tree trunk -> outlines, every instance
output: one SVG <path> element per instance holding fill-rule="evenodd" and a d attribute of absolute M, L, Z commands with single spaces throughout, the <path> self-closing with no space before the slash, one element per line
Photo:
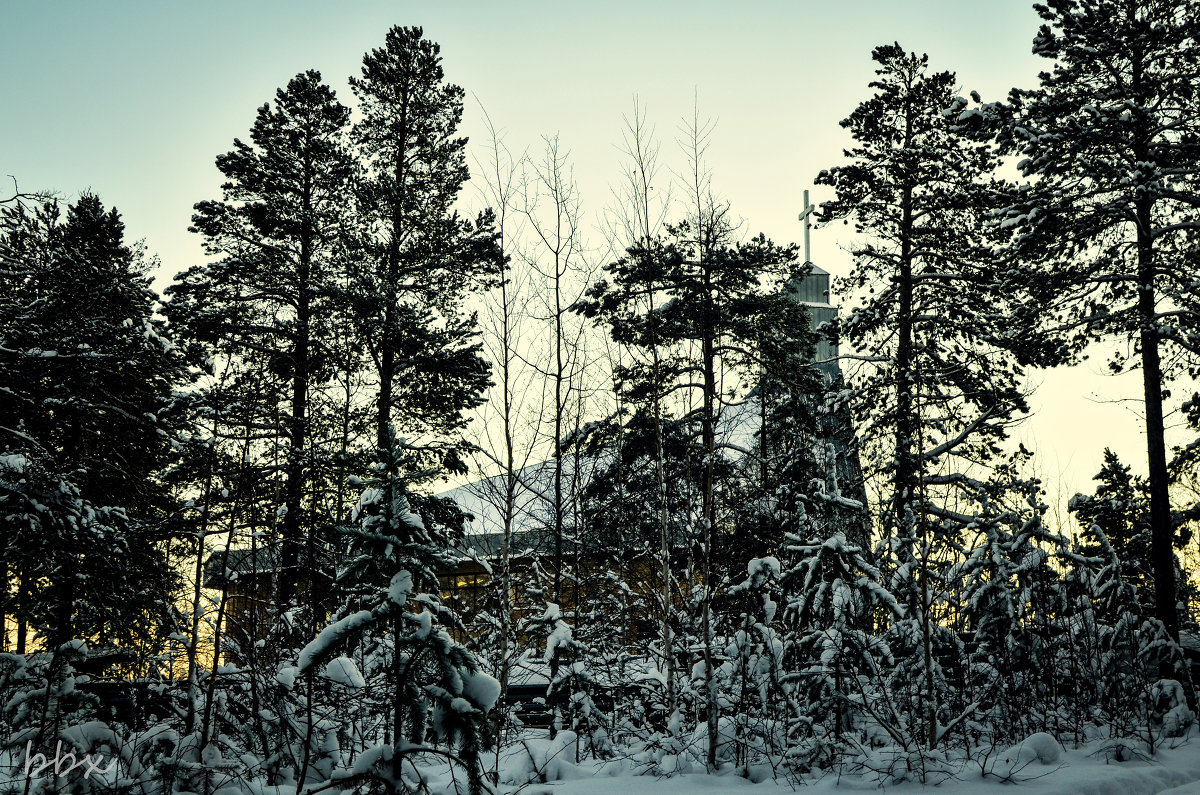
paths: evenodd
<path fill-rule="evenodd" d="M 921 544 L 919 551 L 913 549 L 919 582 L 917 614 L 920 623 L 926 708 L 924 741 L 931 750 L 937 743 L 937 714 L 932 642 L 930 576 L 930 541 L 922 513 L 920 486 L 921 453 L 916 439 L 920 421 L 916 397 L 916 380 L 914 346 L 913 238 L 914 230 L 913 207 L 913 174 L 907 176 L 901 196 L 900 258 L 898 280 L 898 298 L 896 380 L 897 397 L 894 510 L 896 527 L 900 538 Z M 906 100 L 904 148 L 912 146 L 912 107 Z"/>
<path fill-rule="evenodd" d="M 29 591 L 28 577 L 23 569 L 18 574 L 18 588 L 16 610 L 16 654 L 26 654 L 26 638 L 28 630 L 26 614 L 28 609 Z"/>
<path fill-rule="evenodd" d="M 8 550 L 6 546 L 0 554 L 0 584 L 4 588 L 0 595 L 0 653 L 8 651 L 8 645 L 7 625 L 11 601 L 9 587 L 9 568 L 7 556 Z"/>
<path fill-rule="evenodd" d="M 395 354 L 392 339 L 392 328 L 395 322 L 393 305 L 390 301 L 385 309 L 379 361 L 379 380 L 376 417 L 377 437 L 377 444 L 380 449 L 388 448 L 390 442 L 390 425 L 392 394 L 392 383 L 395 376 Z"/>
<path fill-rule="evenodd" d="M 708 736 L 707 765 L 710 772 L 716 771 L 719 721 L 719 700 L 714 666 L 712 613 L 713 591 L 714 586 L 712 569 L 715 520 L 714 472 L 715 458 L 715 392 L 716 388 L 714 340 L 717 322 L 711 273 L 702 262 L 705 312 L 702 345 L 703 389 L 702 441 L 705 454 L 702 514 L 704 538 L 703 577 L 704 590 L 702 624 L 708 707 L 707 716 Z"/>
<path fill-rule="evenodd" d="M 396 309 L 398 284 L 400 279 L 400 254 L 406 228 L 403 212 L 406 195 L 408 170 L 405 159 L 409 140 L 408 115 L 411 87 L 405 82 L 399 88 L 400 96 L 399 119 L 392 169 L 395 195 L 389 197 L 389 239 L 383 284 L 385 305 L 379 355 L 379 393 L 377 407 L 377 433 L 378 445 L 381 449 L 389 446 L 391 434 L 390 425 L 393 381 L 395 377 L 397 324 Z"/>
<path fill-rule="evenodd" d="M 1178 641 L 1179 631 L 1173 547 L 1173 531 L 1169 498 L 1169 479 L 1166 460 L 1162 398 L 1162 376 L 1156 320 L 1156 302 L 1154 282 L 1154 251 L 1151 236 L 1151 207 L 1149 199 L 1138 199 L 1137 204 L 1138 230 L 1138 297 L 1141 355 L 1145 404 L 1151 523 L 1151 553 L 1155 592 L 1155 613 L 1173 640 Z"/>
<path fill-rule="evenodd" d="M 309 387 L 311 316 L 311 280 L 313 248 L 311 168 L 307 168 L 303 180 L 302 211 L 304 220 L 300 232 L 300 252 L 297 264 L 296 300 L 296 321 L 293 341 L 292 368 L 293 383 L 291 409 L 288 425 L 289 445 L 286 476 L 285 513 L 282 532 L 280 599 L 282 609 L 289 607 L 296 596 L 298 584 L 302 578 L 298 569 L 299 551 L 304 531 L 301 525 L 301 509 L 304 490 L 307 431 L 307 400 Z M 310 545 L 307 575 L 310 630 L 315 628 L 314 586 Z"/>
<path fill-rule="evenodd" d="M 655 308 L 652 285 L 648 290 L 650 346 L 652 357 L 652 374 L 654 394 L 655 475 L 659 501 L 659 520 L 662 585 L 662 603 L 661 628 L 663 639 L 664 675 L 666 679 L 668 722 L 676 710 L 676 698 L 673 645 L 671 586 L 671 548 L 668 515 L 667 489 L 665 475 L 665 459 L 659 379 L 660 375 L 660 361 L 656 335 Z"/>

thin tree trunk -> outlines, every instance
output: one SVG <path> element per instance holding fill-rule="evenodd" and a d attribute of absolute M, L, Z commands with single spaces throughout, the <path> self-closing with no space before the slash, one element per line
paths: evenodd
<path fill-rule="evenodd" d="M 901 196 L 900 258 L 898 280 L 898 299 L 896 377 L 897 402 L 895 468 L 895 487 L 893 501 L 894 520 L 900 538 L 920 543 L 920 551 L 914 550 L 919 577 L 918 616 L 921 631 L 925 697 L 925 742 L 931 750 L 937 743 L 937 731 L 931 619 L 929 614 L 931 602 L 929 582 L 930 546 L 927 527 L 922 519 L 919 490 L 919 452 L 916 448 L 916 433 L 919 422 L 915 399 L 916 382 L 914 353 L 913 236 L 913 198 L 912 175 L 908 175 Z M 912 109 L 906 101 L 904 148 L 910 147 L 912 142 Z"/>
<path fill-rule="evenodd" d="M 704 536 L 702 626 L 704 637 L 704 654 L 708 704 L 707 714 L 708 736 L 707 764 L 710 771 L 715 771 L 718 742 L 719 704 L 713 654 L 714 630 L 712 625 L 713 581 L 713 566 L 715 517 L 714 470 L 716 453 L 715 442 L 715 392 L 716 388 L 714 340 L 718 323 L 710 271 L 702 261 L 705 316 L 702 344 L 703 374 L 704 381 L 702 427 L 702 439 L 705 455 L 702 520 Z"/>
<path fill-rule="evenodd" d="M 502 414 L 505 457 L 504 461 L 503 534 L 500 567 L 499 622 L 500 626 L 499 651 L 499 675 L 501 693 L 498 706 L 494 711 L 496 751 L 494 774 L 498 781 L 502 744 L 501 734 L 505 717 L 511 667 L 509 643 L 512 619 L 511 548 L 515 508 L 517 483 L 514 446 L 512 378 L 512 359 L 514 354 L 511 337 L 512 317 L 507 279 L 500 265 L 501 323 Z M 506 192 L 501 195 L 499 225 L 503 250 L 508 197 Z M 496 181 L 497 190 L 501 189 L 498 141 L 495 153 Z"/>
<path fill-rule="evenodd" d="M 285 500 L 285 513 L 282 531 L 282 540 L 280 600 L 285 605 L 289 605 L 297 593 L 298 582 L 302 579 L 298 566 L 300 548 L 304 534 L 301 525 L 301 509 L 304 490 L 307 434 L 307 403 L 309 380 L 309 332 L 310 316 L 307 266 L 301 265 L 300 297 L 297 314 L 291 413 L 288 423 L 289 443 Z M 308 591 L 310 608 L 313 595 L 310 570 L 307 574 L 310 580 Z"/>
<path fill-rule="evenodd" d="M 381 449 L 388 447 L 390 438 L 392 387 L 395 376 L 395 356 L 392 335 L 392 329 L 395 323 L 393 305 L 390 301 L 384 312 L 384 325 L 381 342 L 376 420 L 377 446 Z"/>
<path fill-rule="evenodd" d="M 22 655 L 26 653 L 26 638 L 28 631 L 26 614 L 29 602 L 29 586 L 27 574 L 23 567 L 18 573 L 18 582 L 16 626 L 16 653 Z"/>
<path fill-rule="evenodd" d="M 393 702 L 393 716 L 392 741 L 393 745 L 392 776 L 395 781 L 401 781 L 403 755 L 400 750 L 407 743 L 403 733 L 403 707 L 404 703 L 403 680 L 404 667 L 400 650 L 401 629 L 400 624 L 401 620 L 400 616 L 394 616 L 392 623 L 393 645 L 392 672 L 394 689 Z"/>
<path fill-rule="evenodd" d="M 400 256 L 402 242 L 407 232 L 403 212 L 406 195 L 408 170 L 405 159 L 409 129 L 407 125 L 410 97 L 408 84 L 403 84 L 400 88 L 402 94 L 399 109 L 398 141 L 395 148 L 395 158 L 392 164 L 392 177 L 395 183 L 396 195 L 390 198 L 389 236 L 384 278 L 385 292 L 385 304 L 379 355 L 379 393 L 377 407 L 377 433 L 378 445 L 381 449 L 389 446 L 393 381 L 396 375 L 397 297 L 395 293 L 399 282 Z"/>
<path fill-rule="evenodd" d="M 201 749 L 207 744 L 211 737 L 212 715 L 221 657 L 221 646 L 223 641 L 224 629 L 229 599 L 228 587 L 224 586 L 222 591 L 214 623 L 213 656 L 201 725 Z M 227 562 L 236 528 L 236 504 L 230 507 L 228 533 L 223 553 Z"/>
<path fill-rule="evenodd" d="M 675 664 L 673 646 L 673 632 L 671 624 L 672 602 L 671 547 L 669 529 L 669 517 L 664 463 L 665 459 L 659 377 L 660 371 L 660 360 L 656 337 L 655 308 L 652 287 L 648 292 L 652 365 L 655 450 L 655 471 L 659 501 L 659 520 L 662 581 L 662 624 L 664 667 L 667 689 L 667 709 L 668 719 L 676 711 Z"/>
<path fill-rule="evenodd" d="M 305 534 L 301 524 L 301 510 L 306 474 L 305 458 L 307 453 L 307 407 L 310 373 L 311 320 L 311 284 L 313 260 L 313 226 L 312 165 L 305 162 L 302 189 L 302 223 L 299 235 L 300 250 L 297 264 L 296 301 L 296 320 L 293 340 L 291 413 L 288 422 L 289 445 L 286 477 L 285 512 L 282 534 L 280 600 L 286 608 L 296 596 L 301 577 L 298 567 L 300 545 Z M 315 601 L 311 537 L 307 565 L 309 630 L 315 629 Z"/>
<path fill-rule="evenodd" d="M 7 545 L 0 554 L 0 583 L 4 589 L 0 594 L 0 652 L 7 652 L 9 644 L 7 630 L 11 599 L 9 587 L 9 566 L 7 556 L 8 550 Z"/>
<path fill-rule="evenodd" d="M 1138 301 L 1146 423 L 1151 523 L 1151 554 L 1155 591 L 1155 613 L 1172 639 L 1179 641 L 1179 631 L 1173 546 L 1173 531 L 1169 498 L 1169 479 L 1166 461 L 1162 394 L 1163 384 L 1156 319 L 1156 302 L 1154 282 L 1154 249 L 1150 235 L 1151 211 L 1149 199 L 1139 199 L 1137 203 L 1138 229 Z"/>
<path fill-rule="evenodd" d="M 210 522 L 211 510 L 213 471 L 215 464 L 215 445 L 220 425 L 220 412 L 216 411 L 213 418 L 212 429 L 213 441 L 209 448 L 209 460 L 202 491 L 204 508 L 200 528 L 197 534 L 196 563 L 194 573 L 195 580 L 192 602 L 192 618 L 188 641 L 187 655 L 188 663 L 187 679 L 189 692 L 185 725 L 188 735 L 194 730 L 196 701 L 199 685 L 197 678 L 197 656 L 199 636 L 205 540 Z"/>

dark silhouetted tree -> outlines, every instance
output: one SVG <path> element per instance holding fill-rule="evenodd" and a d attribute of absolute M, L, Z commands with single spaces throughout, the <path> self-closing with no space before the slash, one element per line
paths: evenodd
<path fill-rule="evenodd" d="M 1021 370 L 1001 346 L 1009 344 L 1006 297 L 999 293 L 985 226 L 997 156 L 988 145 L 971 142 L 954 130 L 955 78 L 951 72 L 929 72 L 927 56 L 908 53 L 897 44 L 877 47 L 875 93 L 842 122 L 855 139 L 845 164 L 821 173 L 817 181 L 836 190 L 835 199 L 822 205 L 822 221 L 851 220 L 863 238 L 853 247 L 854 268 L 844 284 L 859 299 L 841 323 L 840 334 L 856 352 L 847 374 L 865 442 L 886 481 L 881 506 L 882 531 L 895 576 L 892 586 L 907 615 L 896 624 L 896 656 L 917 655 L 909 664 L 923 684 L 911 689 L 924 731 L 920 747 L 936 748 L 950 720 L 938 717 L 942 699 L 935 646 L 957 643 L 932 614 L 943 592 L 940 573 L 961 531 L 974 523 L 980 506 L 992 501 L 984 480 L 1014 417 L 1028 410 L 1017 380 Z"/>
<path fill-rule="evenodd" d="M 310 445 L 312 405 L 315 387 L 331 379 L 329 342 L 336 325 L 346 322 L 336 299 L 339 291 L 353 166 L 348 150 L 349 109 L 340 103 L 316 70 L 301 73 L 276 93 L 275 101 L 260 107 L 247 143 L 235 138 L 233 150 L 217 157 L 217 167 L 225 177 L 222 200 L 198 202 L 192 228 L 204 237 L 206 252 L 220 259 L 186 271 L 169 290 L 171 319 L 216 353 L 248 361 L 247 357 L 264 356 L 275 376 L 282 412 L 269 405 L 262 426 L 278 425 L 275 432 L 287 442 L 283 452 L 282 530 L 280 600 L 290 604 L 297 580 L 294 575 L 302 547 L 308 547 L 307 566 L 313 567 L 313 516 L 304 514 L 314 456 Z"/>
<path fill-rule="evenodd" d="M 5 470 L 0 479 L 0 513 L 4 525 L 3 558 L 16 583 L 17 646 L 23 652 L 25 627 L 33 627 L 54 647 L 74 637 L 125 643 L 153 638 L 169 607 L 174 580 L 164 557 L 177 507 L 159 476 L 172 457 L 172 444 L 184 418 L 184 405 L 174 390 L 186 377 L 182 361 L 155 313 L 157 302 L 146 274 L 153 262 L 124 240 L 124 225 L 115 209 L 107 211 L 97 196 L 85 193 L 62 214 L 56 201 L 31 206 L 21 201 L 0 209 L 0 368 L 5 374 L 0 396 L 0 455 Z"/>
<path fill-rule="evenodd" d="M 400 434 L 421 434 L 447 467 L 463 469 L 456 448 L 447 442 L 448 434 L 464 425 L 464 412 L 479 405 L 488 382 L 488 364 L 481 358 L 475 318 L 461 305 L 467 292 L 487 286 L 495 276 L 500 255 L 491 211 L 483 214 L 473 223 L 460 217 L 452 208 L 468 176 L 464 152 L 466 139 L 456 136 L 462 113 L 463 89 L 444 80 L 439 45 L 424 38 L 420 28 L 393 27 L 382 46 L 364 55 L 361 77 L 350 79 L 363 115 L 354 128 L 354 139 L 365 170 L 358 189 L 357 216 L 363 248 L 353 292 L 355 317 L 377 372 L 376 431 L 380 448 L 384 446 L 393 425 Z"/>
<path fill-rule="evenodd" d="M 1013 89 L 1008 103 L 984 106 L 978 117 L 998 122 L 1001 141 L 1027 179 L 999 217 L 1001 226 L 1011 231 L 1015 265 L 1005 289 L 1028 296 L 1026 325 L 1058 346 L 1058 360 L 1075 359 L 1089 342 L 1103 338 L 1129 341 L 1128 353 L 1114 353 L 1113 367 L 1118 370 L 1130 363 L 1142 370 L 1149 480 L 1151 555 L 1158 617 L 1172 637 L 1178 638 L 1177 587 L 1172 556 L 1172 525 L 1162 406 L 1170 376 L 1180 368 L 1196 376 L 1200 337 L 1194 237 L 1200 225 L 1200 97 L 1196 86 L 1200 49 L 1196 26 L 1200 5 L 1196 0 L 1055 0 L 1034 5 L 1044 22 L 1034 40 L 1034 52 L 1054 62 L 1032 90 Z M 973 123 L 977 113 L 970 110 L 962 122 Z"/>

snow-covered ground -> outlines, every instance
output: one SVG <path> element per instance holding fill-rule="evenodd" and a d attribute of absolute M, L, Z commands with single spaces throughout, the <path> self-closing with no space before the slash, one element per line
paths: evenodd
<path fill-rule="evenodd" d="M 714 775 L 692 772 L 665 777 L 646 774 L 647 766 L 628 758 L 573 763 L 573 733 L 563 732 L 552 742 L 544 732 L 528 731 L 526 740 L 509 745 L 502 751 L 497 795 L 720 795 L 781 795 L 795 791 L 833 795 L 840 793 L 880 791 L 902 795 L 953 793 L 960 795 L 1108 795 L 1200 795 L 1200 736 L 1194 728 L 1190 737 L 1161 748 L 1151 758 L 1131 742 L 1115 744 L 1096 743 L 1080 749 L 1063 750 L 1049 735 L 1035 735 L 1024 743 L 990 757 L 986 775 L 978 762 L 924 785 L 915 781 L 883 781 L 874 773 L 807 775 L 791 781 L 764 768 L 755 769 L 750 780 L 730 767 Z M 465 782 L 459 769 L 456 783 L 443 758 L 432 757 L 419 767 L 430 793 L 466 792 Z M 23 782 L 21 763 L 8 758 L 0 770 L 0 790 Z M 295 795 L 295 787 L 229 789 L 225 792 L 269 791 L 281 795 Z M 96 779 L 101 791 L 109 791 L 99 780 L 112 784 L 107 774 Z M 495 758 L 488 753 L 483 760 L 490 769 Z"/>
<path fill-rule="evenodd" d="M 1113 747 L 1100 744 L 1074 750 L 1049 750 L 1038 746 L 1036 740 L 1029 747 L 998 754 L 989 768 L 993 772 L 1013 771 L 1008 780 L 996 775 L 984 775 L 978 763 L 932 787 L 915 782 L 883 783 L 872 774 L 814 777 L 806 777 L 795 784 L 769 777 L 757 784 L 729 770 L 719 774 L 690 773 L 664 778 L 638 774 L 633 763 L 623 760 L 575 765 L 565 758 L 548 760 L 545 753 L 554 747 L 546 739 L 527 740 L 528 751 L 509 750 L 502 767 L 509 781 L 498 788 L 498 793 L 532 795 L 673 795 L 741 793 L 745 795 L 790 792 L 794 789 L 812 793 L 865 792 L 883 790 L 897 795 L 923 793 L 1051 795 L 1139 795 L 1200 793 L 1200 738 L 1194 730 L 1189 740 L 1175 741 L 1176 747 L 1161 748 L 1153 758 L 1135 758 L 1122 762 L 1115 761 Z M 553 780 L 527 783 L 510 777 L 527 771 L 534 762 Z M 1044 764 L 1039 755 L 1051 761 Z"/>

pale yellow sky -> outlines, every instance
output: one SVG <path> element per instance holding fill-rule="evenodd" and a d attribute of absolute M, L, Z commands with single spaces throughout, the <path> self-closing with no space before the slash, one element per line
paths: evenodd
<path fill-rule="evenodd" d="M 753 233 L 763 232 L 778 242 L 800 241 L 801 191 L 812 188 L 814 202 L 828 197 L 810 184 L 819 170 L 838 164 L 846 140 L 838 124 L 869 92 L 871 47 L 896 40 L 909 49 L 929 52 L 934 68 L 956 70 L 962 87 L 998 100 L 1012 85 L 1031 86 L 1042 64 L 1029 53 L 1038 18 L 1025 0 L 787 1 L 732 3 L 694 2 L 329 2 L 303 1 L 172 3 L 11 0 L 0 8 L 0 103 L 0 175 L 15 174 L 24 189 L 52 188 L 69 197 L 88 187 L 123 212 L 130 234 L 160 256 L 167 277 L 203 259 L 198 239 L 186 231 L 194 202 L 216 196 L 220 181 L 212 160 L 248 131 L 256 109 L 297 71 L 316 67 L 348 102 L 347 79 L 392 24 L 423 24 L 427 36 L 442 44 L 446 76 L 469 92 L 463 130 L 477 147 L 482 140 L 481 102 L 515 151 L 538 147 L 541 135 L 557 133 L 570 153 L 585 212 L 593 220 L 617 182 L 622 121 L 637 94 L 663 140 L 664 162 L 682 164 L 673 149 L 678 123 L 698 96 L 701 113 L 719 122 L 708 155 L 715 185 Z M 1039 454 L 1039 469 L 1052 487 L 1061 481 L 1063 491 L 1088 490 L 1106 444 L 1142 471 L 1145 457 L 1136 403 L 1108 403 L 1140 394 L 1139 377 L 1097 377 L 1104 356 L 1094 366 L 1037 375 L 1033 416 L 1018 435 Z M 849 270 L 847 227 L 813 232 L 813 260 L 836 276 Z"/>

